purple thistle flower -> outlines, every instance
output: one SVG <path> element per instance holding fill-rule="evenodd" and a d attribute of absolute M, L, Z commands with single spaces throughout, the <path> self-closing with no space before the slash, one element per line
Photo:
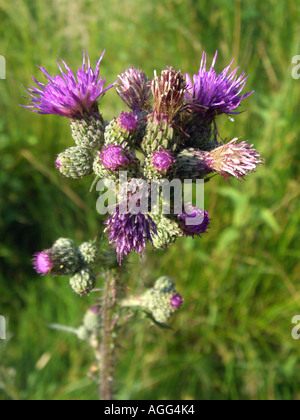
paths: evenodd
<path fill-rule="evenodd" d="M 44 276 L 50 273 L 54 265 L 54 263 L 51 259 L 51 255 L 49 250 L 45 250 L 43 251 L 35 254 L 33 258 L 33 266 L 36 272 L 41 275 Z"/>
<path fill-rule="evenodd" d="M 251 143 L 250 145 L 244 141 L 240 143 L 236 143 L 239 138 L 235 138 L 228 143 L 221 146 L 208 153 L 205 154 L 205 164 L 215 172 L 219 173 L 227 180 L 230 175 L 238 179 L 244 178 L 248 174 L 254 171 L 258 165 L 262 163 L 259 152 L 258 154 Z"/>
<path fill-rule="evenodd" d="M 132 113 L 124 112 L 122 112 L 118 118 L 118 122 L 121 128 L 128 131 L 129 132 L 135 131 L 137 129 L 138 125 L 138 116 Z"/>
<path fill-rule="evenodd" d="M 115 83 L 104 89 L 105 79 L 100 78 L 99 69 L 105 50 L 96 64 L 95 71 L 91 66 L 88 54 L 83 53 L 83 62 L 82 67 L 78 70 L 76 76 L 61 58 L 64 68 L 57 62 L 61 75 L 53 77 L 42 67 L 39 67 L 49 83 L 47 85 L 37 81 L 33 76 L 33 79 L 37 86 L 30 86 L 26 91 L 29 96 L 29 104 L 23 107 L 40 114 L 55 114 L 73 119 L 79 118 L 80 120 L 86 114 L 91 115 L 98 110 L 98 101 L 105 93 L 109 89 L 113 87 Z"/>
<path fill-rule="evenodd" d="M 246 83 L 248 76 L 243 72 L 238 78 L 237 73 L 239 67 L 228 74 L 231 66 L 234 60 L 219 74 L 215 72 L 214 67 L 216 62 L 218 51 L 215 55 L 210 70 L 206 70 L 207 57 L 204 51 L 199 72 L 193 76 L 193 83 L 188 73 L 186 74 L 187 86 L 186 101 L 189 105 L 191 111 L 195 113 L 199 113 L 209 117 L 223 113 L 228 114 L 238 114 L 239 112 L 234 112 L 241 103 L 241 101 L 251 95 L 254 91 L 242 95 L 241 93 Z"/>
<path fill-rule="evenodd" d="M 120 214 L 118 207 L 116 212 L 110 216 L 110 217 L 105 223 L 107 227 L 104 232 L 109 232 L 109 243 L 117 246 L 117 252 L 120 265 L 121 265 L 123 257 L 127 255 L 132 251 L 139 253 L 142 256 L 143 251 L 146 246 L 146 241 L 148 240 L 153 244 L 151 236 L 157 234 L 156 225 L 150 216 L 139 213 L 135 215 L 130 213 Z"/>
<path fill-rule="evenodd" d="M 103 149 L 103 150 L 100 154 L 99 159 L 102 165 L 108 170 L 114 171 L 118 171 L 122 169 L 125 169 L 130 166 L 134 159 L 134 155 L 130 152 L 118 145 L 109 145 Z"/>
<path fill-rule="evenodd" d="M 194 238 L 195 235 L 199 236 L 203 233 L 206 233 L 210 224 L 210 218 L 208 212 L 197 208 L 191 205 L 188 210 L 188 214 L 184 212 L 182 214 L 178 215 L 178 219 L 181 227 L 185 236 L 190 237 L 190 236 Z M 195 224 L 190 224 L 192 223 L 191 219 L 195 219 Z"/>
<path fill-rule="evenodd" d="M 176 161 L 172 155 L 168 150 L 164 150 L 163 148 L 160 148 L 160 150 L 153 153 L 152 160 L 152 164 L 157 171 L 165 172 L 165 174 Z"/>
<path fill-rule="evenodd" d="M 142 112 L 146 108 L 151 95 L 151 91 L 147 76 L 140 70 L 136 68 L 131 67 L 119 77 L 119 82 L 118 86 L 116 90 L 118 94 L 126 105 L 130 108 L 135 112 Z"/>
<path fill-rule="evenodd" d="M 179 309 L 184 302 L 184 300 L 180 294 L 177 293 L 173 295 L 171 299 L 171 306 L 177 309 Z"/>

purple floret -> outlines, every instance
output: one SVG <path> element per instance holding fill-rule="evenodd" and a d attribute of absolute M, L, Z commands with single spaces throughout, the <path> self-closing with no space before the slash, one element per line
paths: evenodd
<path fill-rule="evenodd" d="M 116 90 L 118 94 L 127 106 L 135 112 L 142 112 L 147 105 L 150 98 L 151 92 L 148 79 L 144 72 L 136 68 L 131 67 L 120 76 L 119 77 L 119 82 Z"/>
<path fill-rule="evenodd" d="M 146 246 L 146 241 L 148 240 L 153 244 L 152 235 L 155 235 L 157 231 L 156 225 L 150 216 L 139 213 L 137 215 L 128 213 L 124 214 L 120 214 L 118 207 L 116 211 L 105 223 L 107 226 L 106 231 L 109 231 L 109 243 L 117 246 L 117 252 L 120 265 L 121 265 L 123 257 L 133 251 L 138 253 L 142 256 L 143 251 Z"/>
<path fill-rule="evenodd" d="M 153 166 L 158 170 L 163 172 L 167 172 L 170 168 L 176 161 L 171 153 L 167 150 L 165 150 L 161 148 L 159 151 L 153 153 L 152 162 Z"/>
<path fill-rule="evenodd" d="M 124 149 L 118 145 L 110 145 L 105 148 L 100 154 L 99 159 L 103 166 L 107 169 L 113 171 L 118 171 L 122 169 L 126 169 L 130 165 L 134 158 L 132 153 Z"/>
<path fill-rule="evenodd" d="M 137 129 L 138 125 L 138 116 L 132 113 L 124 112 L 122 112 L 119 117 L 118 120 L 119 123 L 121 127 L 122 128 L 130 132 L 134 131 Z"/>
<path fill-rule="evenodd" d="M 98 110 L 98 100 L 104 95 L 106 91 L 114 86 L 113 84 L 104 89 L 105 80 L 100 77 L 99 67 L 103 57 L 104 51 L 96 64 L 95 71 L 91 66 L 89 56 L 84 51 L 82 68 L 78 70 L 76 76 L 73 72 L 61 58 L 64 68 L 57 62 L 61 75 L 53 77 L 42 67 L 39 67 L 49 83 L 46 84 L 39 82 L 33 77 L 33 79 L 37 86 L 30 86 L 26 91 L 29 96 L 29 104 L 24 107 L 39 114 L 55 114 L 73 119 L 74 118 L 81 118 L 86 114 L 91 115 Z"/>
<path fill-rule="evenodd" d="M 36 272 L 41 275 L 44 276 L 50 273 L 54 265 L 52 261 L 51 260 L 51 256 L 49 251 L 46 250 L 35 254 L 33 258 L 33 266 Z"/>
<path fill-rule="evenodd" d="M 215 55 L 211 67 L 208 71 L 206 69 L 207 57 L 204 51 L 199 72 L 193 76 L 193 82 L 188 74 L 186 74 L 187 88 L 187 92 L 185 96 L 186 101 L 189 105 L 191 112 L 198 113 L 210 117 L 223 113 L 228 114 L 237 114 L 236 108 L 241 104 L 241 101 L 251 95 L 254 91 L 242 94 L 241 93 L 246 83 L 248 77 L 243 71 L 239 77 L 237 75 L 238 68 L 229 73 L 233 61 L 218 75 L 214 68 L 216 62 L 218 51 Z"/>
<path fill-rule="evenodd" d="M 171 299 L 171 306 L 175 308 L 179 309 L 184 302 L 184 300 L 181 295 L 177 293 L 178 294 L 174 294 Z"/>
<path fill-rule="evenodd" d="M 180 223 L 182 229 L 185 236 L 190 237 L 199 236 L 203 233 L 206 233 L 210 224 L 210 218 L 208 212 L 197 208 L 191 205 L 188 210 L 188 214 L 184 212 L 182 214 L 178 215 L 178 219 Z M 193 224 L 193 220 L 196 222 Z"/>

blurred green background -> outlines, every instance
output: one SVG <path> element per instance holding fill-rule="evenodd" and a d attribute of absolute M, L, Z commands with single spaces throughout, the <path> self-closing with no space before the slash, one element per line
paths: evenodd
<path fill-rule="evenodd" d="M 185 299 L 185 305 L 170 323 L 172 330 L 160 330 L 141 318 L 132 319 L 123 330 L 118 365 L 118 399 L 300 399 L 300 342 L 291 339 L 292 318 L 300 313 L 299 195 L 300 122 L 299 115 L 300 81 L 291 77 L 292 57 L 300 53 L 300 3 L 296 0 L 279 1 L 271 0 L 153 0 L 149 1 L 129 0 L 51 0 L 2 0 L 0 4 L 0 54 L 6 58 L 7 80 L 0 80 L 0 206 L 1 210 L 0 279 L 0 314 L 9 317 L 9 340 L 0 342 L 0 399 L 97 399 L 95 388 L 87 375 L 93 357 L 85 344 L 78 345 L 76 337 L 49 330 L 47 326 L 50 321 L 77 327 L 90 303 L 88 298 L 80 299 L 73 294 L 65 279 L 39 278 L 31 268 L 31 254 L 48 247 L 59 237 L 71 237 L 79 243 L 94 236 L 101 222 L 95 208 L 95 196 L 86 195 L 91 181 L 72 182 L 61 179 L 53 164 L 54 156 L 72 143 L 68 120 L 53 116 L 37 116 L 17 105 L 25 103 L 23 86 L 31 84 L 31 74 L 41 79 L 36 64 L 45 66 L 50 73 L 57 74 L 56 55 L 63 57 L 74 70 L 81 65 L 83 47 L 95 61 L 106 48 L 101 70 L 109 83 L 119 74 L 131 65 L 141 67 L 149 76 L 169 64 L 188 73 L 197 73 L 203 49 L 207 51 L 210 61 L 218 48 L 217 70 L 221 70 L 235 57 L 235 63 L 248 73 L 247 91 L 255 89 L 255 93 L 242 105 L 247 111 L 236 117 L 235 123 L 220 117 L 219 126 L 222 137 L 241 137 L 254 143 L 267 162 L 245 181 L 228 183 L 215 177 L 206 187 L 206 208 L 212 217 L 211 231 L 199 240 L 179 240 L 169 251 L 155 253 L 149 250 L 142 264 L 133 256 L 127 279 L 132 292 L 139 292 L 162 274 L 172 275 Z M 106 120 L 117 115 L 124 107 L 116 93 L 111 90 L 100 104 Z"/>

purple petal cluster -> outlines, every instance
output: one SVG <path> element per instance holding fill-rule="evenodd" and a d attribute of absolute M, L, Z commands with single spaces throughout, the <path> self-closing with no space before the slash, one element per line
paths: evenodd
<path fill-rule="evenodd" d="M 133 154 L 118 145 L 109 145 L 103 149 L 103 150 L 100 154 L 99 159 L 102 164 L 107 170 L 116 171 L 127 168 L 130 165 L 134 158 Z"/>
<path fill-rule="evenodd" d="M 217 51 L 209 70 L 206 69 L 207 59 L 206 53 L 204 51 L 199 72 L 193 76 L 193 82 L 188 74 L 186 74 L 187 87 L 186 100 L 189 105 L 191 111 L 211 117 L 222 113 L 229 114 L 240 113 L 234 112 L 241 103 L 241 101 L 251 95 L 253 91 L 248 93 L 242 94 L 241 93 L 246 83 L 248 76 L 243 72 L 238 78 L 237 74 L 238 68 L 229 73 L 233 61 L 218 75 L 214 68 L 217 57 Z"/>
<path fill-rule="evenodd" d="M 180 294 L 177 293 L 173 295 L 171 299 L 171 306 L 175 308 L 179 309 L 184 302 L 184 300 Z"/>
<path fill-rule="evenodd" d="M 46 84 L 39 82 L 33 77 L 33 79 L 37 86 L 30 86 L 26 91 L 29 96 L 29 104 L 24 107 L 30 110 L 42 114 L 55 114 L 73 119 L 76 118 L 81 118 L 86 114 L 91 115 L 98 110 L 98 100 L 104 95 L 106 91 L 114 86 L 113 84 L 104 89 L 105 79 L 101 79 L 99 69 L 104 53 L 101 56 L 96 65 L 95 70 L 91 66 L 89 56 L 84 52 L 82 66 L 75 75 L 65 62 L 61 60 L 63 67 L 57 62 L 61 74 L 54 77 L 49 74 L 43 67 L 39 67 L 49 83 Z"/>
<path fill-rule="evenodd" d="M 149 84 L 148 79 L 144 72 L 136 68 L 131 67 L 119 77 L 119 83 L 117 88 L 117 92 L 125 104 L 135 112 L 142 112 L 147 105 L 150 99 L 151 91 Z"/>
<path fill-rule="evenodd" d="M 181 227 L 185 236 L 190 237 L 199 236 L 203 233 L 206 233 L 210 224 L 210 218 L 208 212 L 197 208 L 193 206 L 189 206 L 188 213 L 183 212 L 182 214 L 178 215 L 178 219 Z M 195 223 L 191 225 L 191 219 L 195 219 Z"/>
<path fill-rule="evenodd" d="M 153 153 L 152 160 L 152 164 L 157 171 L 167 172 L 170 168 L 176 161 L 171 153 L 167 150 L 160 148 L 160 150 L 156 152 Z"/>
<path fill-rule="evenodd" d="M 54 264 L 51 260 L 51 256 L 49 251 L 46 250 L 35 254 L 33 258 L 33 266 L 36 272 L 41 275 L 44 276 L 50 273 L 54 265 Z"/>
<path fill-rule="evenodd" d="M 132 113 L 124 112 L 122 112 L 119 117 L 118 120 L 118 122 L 122 129 L 132 132 L 136 130 L 138 126 L 138 116 Z"/>
<path fill-rule="evenodd" d="M 152 243 L 152 236 L 156 234 L 156 225 L 149 215 L 144 215 L 140 213 L 136 215 L 130 213 L 120 214 L 118 207 L 116 211 L 105 223 L 107 227 L 105 231 L 109 231 L 109 243 L 116 246 L 120 265 L 121 265 L 123 258 L 132 251 L 138 252 L 141 256 L 148 240 Z"/>

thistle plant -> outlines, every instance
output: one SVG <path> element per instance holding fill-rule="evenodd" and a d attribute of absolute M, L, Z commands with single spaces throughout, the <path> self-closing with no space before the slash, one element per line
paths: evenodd
<path fill-rule="evenodd" d="M 69 119 L 74 143 L 54 159 L 57 169 L 63 176 L 74 180 L 89 176 L 93 178 L 93 186 L 99 181 L 105 179 L 114 183 L 115 204 L 109 208 L 109 214 L 103 224 L 103 235 L 77 246 L 72 239 L 60 238 L 50 248 L 34 255 L 33 267 L 39 275 L 67 276 L 74 292 L 79 296 L 100 293 L 100 297 L 84 317 L 83 324 L 77 329 L 56 326 L 56 328 L 75 333 L 80 340 L 87 341 L 94 350 L 100 376 L 94 379 L 99 383 L 100 399 L 113 399 L 114 363 L 117 337 L 116 330 L 126 308 L 144 311 L 156 325 L 167 323 L 185 301 L 177 291 L 174 281 L 166 276 L 160 278 L 140 296 L 126 296 L 123 275 L 127 257 L 134 252 L 142 257 L 147 244 L 155 250 L 166 249 L 182 237 L 196 237 L 205 234 L 211 225 L 210 217 L 207 211 L 194 205 L 193 200 L 184 201 L 184 189 L 181 190 L 182 202 L 178 203 L 178 195 L 171 193 L 166 198 L 159 187 L 156 197 L 156 207 L 151 204 L 153 183 L 193 180 L 196 184 L 199 179 L 209 182 L 212 174 L 219 174 L 228 181 L 232 178 L 243 179 L 263 162 L 251 143 L 235 138 L 226 143 L 218 133 L 217 120 L 221 114 L 231 116 L 239 113 L 238 106 L 254 92 L 242 93 L 247 79 L 245 73 L 238 74 L 238 69 L 231 71 L 232 61 L 219 75 L 215 70 L 217 52 L 208 71 L 205 52 L 202 58 L 199 72 L 192 78 L 171 67 L 164 68 L 159 75 L 155 70 L 153 79 L 148 78 L 142 70 L 132 67 L 120 75 L 114 83 L 105 87 L 105 80 L 100 75 L 100 66 L 104 52 L 93 69 L 88 55 L 84 53 L 82 66 L 75 74 L 62 59 L 58 64 L 60 75 L 52 76 L 41 66 L 41 71 L 46 78 L 45 84 L 33 79 L 36 85 L 27 88 L 28 104 L 24 107 L 39 114 L 55 114 Z M 111 121 L 105 121 L 101 108 L 101 98 L 114 88 L 127 108 Z M 125 173 L 126 177 L 125 185 L 120 175 Z M 104 235 L 108 238 L 109 247 L 105 244 Z"/>

